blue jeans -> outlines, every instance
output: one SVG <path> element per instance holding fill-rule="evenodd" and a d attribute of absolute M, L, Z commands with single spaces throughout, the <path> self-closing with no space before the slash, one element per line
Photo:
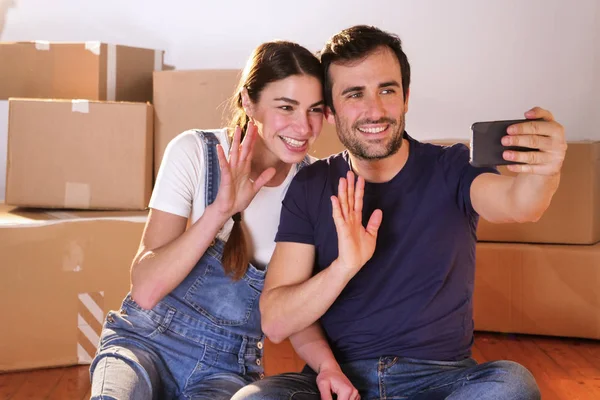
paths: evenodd
<path fill-rule="evenodd" d="M 195 399 L 228 400 L 238 389 L 264 376 L 261 357 L 263 345 L 258 300 L 264 284 L 265 272 L 250 265 L 242 278 L 234 282 L 225 272 L 221 263 L 225 242 L 216 239 L 183 281 L 151 310 L 144 310 L 127 294 L 120 311 L 108 312 L 96 355 L 90 366 L 91 399 Z M 216 147 L 218 140 L 212 131 L 196 131 L 205 149 L 205 201 L 207 205 L 215 200 L 219 183 L 219 168 Z"/>
<path fill-rule="evenodd" d="M 343 371 L 360 393 L 361 399 L 476 399 L 480 400 L 495 399 L 519 400 L 540 399 L 541 395 L 534 378 L 529 371 L 519 364 L 508 361 L 498 361 L 478 364 L 472 359 L 454 362 L 420 360 L 396 357 L 382 357 L 378 359 L 356 361 L 340 365 Z M 304 373 L 284 374 L 267 378 L 249 385 L 238 392 L 231 400 L 319 400 L 320 396 L 316 381 L 316 374 L 306 367 Z"/>
<path fill-rule="evenodd" d="M 197 316 L 182 312 L 163 301 L 151 310 L 143 310 L 127 295 L 120 311 L 111 311 L 107 316 L 98 353 L 90 367 L 92 378 L 92 399 L 229 399 L 239 388 L 263 377 L 262 359 L 262 339 L 239 335 L 205 321 Z"/>

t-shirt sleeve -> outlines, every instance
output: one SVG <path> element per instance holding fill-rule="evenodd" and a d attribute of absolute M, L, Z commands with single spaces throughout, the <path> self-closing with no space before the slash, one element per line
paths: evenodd
<path fill-rule="evenodd" d="M 305 167 L 298 172 L 292 181 L 283 200 L 278 231 L 275 238 L 275 242 L 292 242 L 310 244 L 314 244 L 314 225 L 311 221 L 309 213 L 308 193 L 307 190 L 309 178 L 308 171 L 310 167 Z"/>
<path fill-rule="evenodd" d="M 177 136 L 168 144 L 163 157 L 150 202 L 149 207 L 188 218 L 191 212 L 195 191 L 199 184 L 200 177 L 204 172 L 204 151 L 194 131 L 187 131 Z"/>
<path fill-rule="evenodd" d="M 470 155 L 468 147 L 459 143 L 454 145 L 443 148 L 440 159 L 444 173 L 446 183 L 459 208 L 466 214 L 471 214 L 475 213 L 471 200 L 470 191 L 471 185 L 474 179 L 481 174 L 486 173 L 499 173 L 496 168 L 483 167 L 475 167 L 470 164 Z"/>

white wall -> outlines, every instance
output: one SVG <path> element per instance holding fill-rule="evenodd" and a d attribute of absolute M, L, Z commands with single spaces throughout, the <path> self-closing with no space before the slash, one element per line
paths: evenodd
<path fill-rule="evenodd" d="M 401 35 L 413 69 L 413 79 L 410 109 L 407 121 L 407 130 L 417 138 L 468 138 L 471 123 L 478 120 L 519 118 L 530 106 L 539 105 L 550 109 L 565 126 L 569 140 L 591 138 L 600 140 L 600 117 L 593 116 L 600 108 L 600 7 L 599 0 L 454 0 L 374 0 L 307 0 L 296 2 L 221 0 L 214 1 L 176 0 L 169 2 L 162 0 L 15 0 L 17 7 L 9 11 L 2 41 L 29 40 L 74 41 L 98 40 L 167 50 L 166 61 L 180 69 L 207 68 L 240 68 L 251 50 L 262 41 L 278 38 L 297 41 L 313 50 L 318 50 L 329 36 L 342 28 L 359 23 L 373 24 Z"/>

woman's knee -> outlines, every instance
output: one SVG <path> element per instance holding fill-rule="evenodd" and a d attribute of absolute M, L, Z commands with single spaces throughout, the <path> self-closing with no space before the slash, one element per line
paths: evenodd
<path fill-rule="evenodd" d="M 159 374 L 150 356 L 142 351 L 134 351 L 123 348 L 114 348 L 101 351 L 96 356 L 90 366 L 91 389 L 92 399 L 144 398 L 151 399 L 156 396 L 156 387 L 158 386 Z"/>

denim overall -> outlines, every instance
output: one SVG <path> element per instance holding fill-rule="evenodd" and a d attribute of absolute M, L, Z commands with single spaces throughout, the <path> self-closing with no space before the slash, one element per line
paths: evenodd
<path fill-rule="evenodd" d="M 261 327 L 258 303 L 264 283 L 265 272 L 250 264 L 246 273 L 239 281 L 234 281 L 225 274 L 221 261 L 225 242 L 216 238 L 182 283 L 164 298 L 151 310 L 143 310 L 128 293 L 124 300 L 120 311 L 110 311 L 106 318 L 96 355 L 90 367 L 92 379 L 92 399 L 134 398 L 147 399 L 228 399 L 241 387 L 264 377 L 262 362 L 264 337 Z M 216 146 L 219 142 L 212 131 L 197 131 L 204 147 L 206 171 L 205 204 L 209 205 L 215 200 L 220 180 Z M 296 168 L 300 169 L 309 163 L 306 157 Z"/>

